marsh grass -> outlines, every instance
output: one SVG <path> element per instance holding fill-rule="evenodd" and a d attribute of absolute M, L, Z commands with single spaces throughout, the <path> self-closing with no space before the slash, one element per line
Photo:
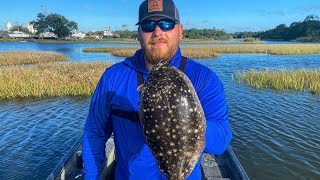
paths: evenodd
<path fill-rule="evenodd" d="M 229 45 L 207 46 L 181 46 L 181 50 L 184 56 L 197 59 L 217 57 L 219 55 L 216 53 L 261 53 L 277 55 L 293 55 L 316 54 L 320 54 L 320 44 L 243 44 L 239 45 Z M 135 51 L 139 49 L 139 47 L 116 47 L 108 47 L 86 48 L 82 51 L 89 52 L 103 52 L 110 53 L 116 56 L 129 57 L 133 55 Z"/>
<path fill-rule="evenodd" d="M 0 52 L 0 66 L 16 65 L 29 64 L 43 63 L 64 61 L 68 60 L 68 57 L 62 54 L 61 54 L 54 52 L 48 52 L 30 51 L 9 51 L 5 52 Z"/>
<path fill-rule="evenodd" d="M 109 53 L 115 56 L 122 57 L 128 57 L 133 56 L 135 52 L 140 48 L 138 47 L 98 47 L 96 48 L 86 48 L 82 50 L 85 52 L 102 52 Z M 198 47 L 181 47 L 182 54 L 187 57 L 197 59 L 217 57 L 219 55 L 207 48 L 205 48 L 206 46 L 200 47 L 202 46 Z"/>
<path fill-rule="evenodd" d="M 294 70 L 261 70 L 259 71 L 254 69 L 246 72 L 237 72 L 235 75 L 236 79 L 239 83 L 243 82 L 250 86 L 258 89 L 267 88 L 284 91 L 309 91 L 313 94 L 320 95 L 320 70 L 308 70 L 304 69 Z"/>
<path fill-rule="evenodd" d="M 20 66 L 4 68 L 0 69 L 0 99 L 23 98 L 31 97 L 34 98 L 39 98 L 61 96 L 69 96 L 92 95 L 97 83 L 105 69 L 111 65 L 111 63 L 103 62 L 99 63 L 54 63 L 42 64 L 31 66 Z"/>

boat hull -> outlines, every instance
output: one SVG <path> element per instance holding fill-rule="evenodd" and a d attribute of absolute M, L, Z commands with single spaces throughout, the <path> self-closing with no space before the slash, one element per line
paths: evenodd
<path fill-rule="evenodd" d="M 204 175 L 206 180 L 217 179 L 244 180 L 248 180 L 249 178 L 240 163 L 235 154 L 230 146 L 223 154 L 218 156 L 214 156 L 209 154 L 204 154 L 203 160 L 201 164 Z M 81 153 L 82 147 L 81 139 L 80 137 L 74 145 L 60 162 L 48 177 L 47 180 L 68 180 L 75 179 L 79 180 L 84 179 L 84 175 L 82 169 L 83 166 Z M 113 140 L 111 139 L 107 141 L 107 146 L 106 153 L 108 158 L 104 163 L 100 179 L 113 179 L 113 171 L 115 164 L 115 158 Z"/>

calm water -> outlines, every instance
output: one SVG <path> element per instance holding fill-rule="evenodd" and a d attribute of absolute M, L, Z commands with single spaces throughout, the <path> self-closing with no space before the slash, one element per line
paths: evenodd
<path fill-rule="evenodd" d="M 232 74 L 237 71 L 247 70 L 251 68 L 267 68 L 271 69 L 286 68 L 292 69 L 299 68 L 320 68 L 320 55 L 290 56 L 279 56 L 260 54 L 221 54 L 220 58 L 200 60 L 199 61 L 215 71 L 223 82 L 229 106 L 230 121 L 234 134 L 232 145 L 241 163 L 251 179 L 319 179 L 320 175 L 320 116 L 320 96 L 315 96 L 309 93 L 281 92 L 270 90 L 258 90 L 252 89 L 242 84 L 238 84 L 232 80 Z M 45 179 L 76 140 L 82 133 L 91 97 L 64 97 L 39 100 L 32 99 L 0 101 L 0 179 Z M 119 62 L 123 58 L 117 58 L 108 54 L 98 53 L 84 53 L 80 50 L 85 47 L 106 46 L 108 44 L 48 44 L 26 43 L 0 43 L 0 51 L 17 50 L 27 50 L 56 51 L 68 55 L 72 61 L 106 61 Z"/>

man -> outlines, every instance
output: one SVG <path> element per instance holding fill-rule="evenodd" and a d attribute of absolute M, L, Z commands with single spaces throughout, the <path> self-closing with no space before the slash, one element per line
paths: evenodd
<path fill-rule="evenodd" d="M 88 118 L 85 126 L 83 138 L 83 157 L 85 168 L 85 179 L 99 179 L 99 175 L 102 164 L 105 158 L 105 143 L 113 132 L 116 151 L 116 159 L 115 178 L 120 180 L 129 179 L 166 179 L 164 175 L 160 172 L 155 159 L 144 139 L 138 116 L 139 106 L 139 93 L 137 90 L 138 86 L 146 79 L 150 70 L 154 64 L 161 60 L 169 61 L 171 65 L 182 69 L 189 78 L 194 86 L 205 113 L 207 126 L 206 133 L 206 145 L 204 153 L 219 154 L 224 153 L 230 142 L 232 134 L 229 126 L 227 106 L 222 84 L 214 72 L 190 59 L 182 58 L 179 46 L 179 42 L 183 37 L 183 26 L 180 22 L 179 14 L 177 8 L 172 0 L 146 0 L 140 6 L 139 11 L 138 32 L 141 49 L 136 52 L 134 56 L 127 58 L 124 62 L 118 63 L 107 69 L 102 76 L 95 90 L 90 107 Z M 201 179 L 202 175 L 200 165 L 201 157 L 198 163 L 188 178 L 189 179 Z"/>

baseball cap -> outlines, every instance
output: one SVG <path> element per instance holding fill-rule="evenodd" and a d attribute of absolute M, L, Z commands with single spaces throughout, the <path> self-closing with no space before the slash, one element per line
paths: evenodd
<path fill-rule="evenodd" d="M 180 20 L 178 11 L 173 1 L 174 0 L 146 0 L 142 2 L 139 8 L 139 20 L 137 24 L 135 25 L 138 25 L 143 21 L 151 17 L 162 17 L 178 22 L 176 23 L 180 23 Z"/>

